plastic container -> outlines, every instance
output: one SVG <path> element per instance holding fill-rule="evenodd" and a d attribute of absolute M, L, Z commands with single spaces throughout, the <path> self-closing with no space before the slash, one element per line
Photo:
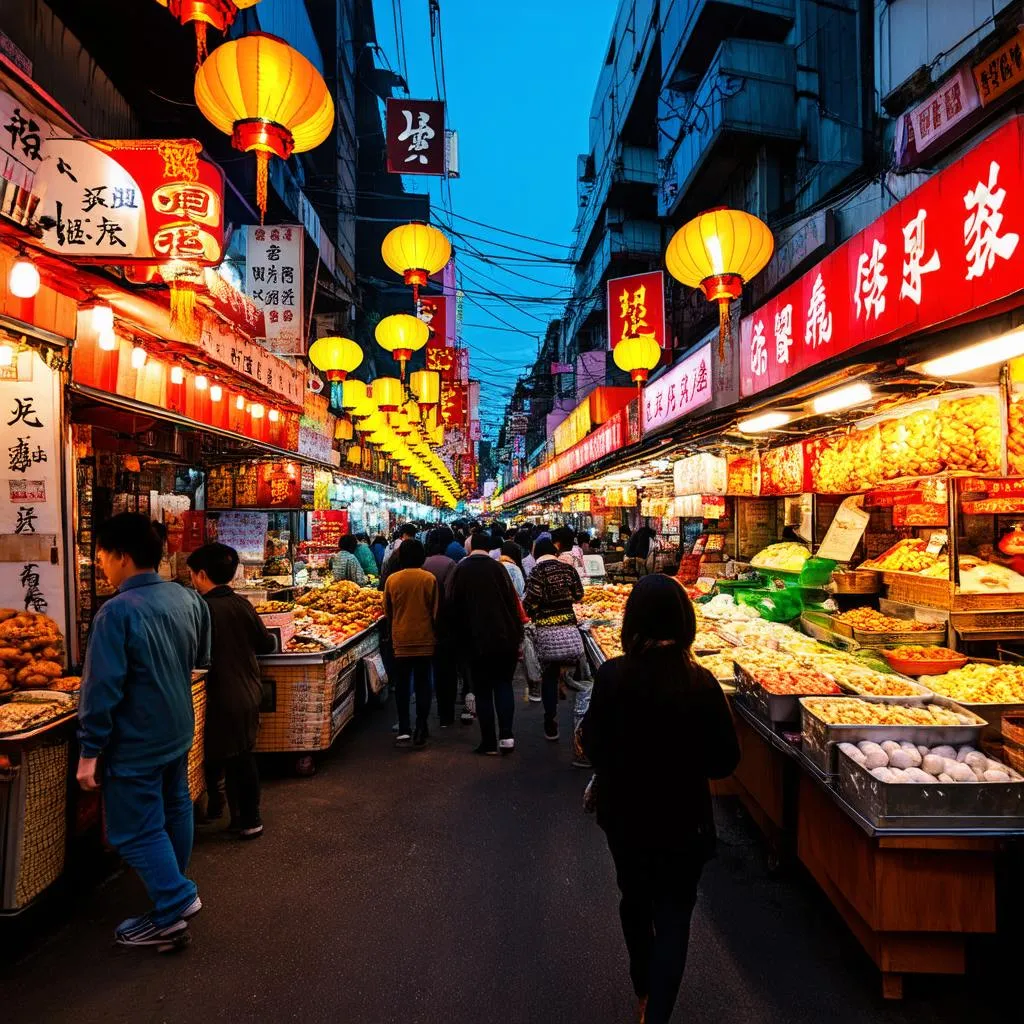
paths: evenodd
<path fill-rule="evenodd" d="M 895 652 L 882 649 L 880 652 L 894 671 L 907 676 L 940 675 L 964 667 L 969 659 L 965 656 L 957 656 L 953 658 L 942 658 L 931 660 L 916 660 L 897 657 Z M 901 645 L 905 646 L 917 646 L 915 645 Z"/>

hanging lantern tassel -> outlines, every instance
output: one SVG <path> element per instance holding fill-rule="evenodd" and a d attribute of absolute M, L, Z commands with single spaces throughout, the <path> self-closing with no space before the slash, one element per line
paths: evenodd
<path fill-rule="evenodd" d="M 201 267 L 186 263 L 175 263 L 163 268 L 162 273 L 169 286 L 170 310 L 170 324 L 188 341 L 197 341 L 201 335 L 201 322 L 196 316 L 197 292 L 203 280 Z"/>
<path fill-rule="evenodd" d="M 720 324 L 719 341 L 719 359 L 721 363 L 725 361 L 727 349 L 731 341 L 731 323 L 730 300 L 726 299 L 721 299 L 719 303 Z"/>
<path fill-rule="evenodd" d="M 260 224 L 264 222 L 268 199 L 268 183 L 270 154 L 262 150 L 257 150 L 256 155 L 257 164 L 256 175 L 256 193 L 257 205 L 260 211 Z"/>
<path fill-rule="evenodd" d="M 207 35 L 207 23 L 202 20 L 196 20 L 194 24 L 196 38 L 197 56 L 197 67 L 203 63 L 208 56 Z"/>

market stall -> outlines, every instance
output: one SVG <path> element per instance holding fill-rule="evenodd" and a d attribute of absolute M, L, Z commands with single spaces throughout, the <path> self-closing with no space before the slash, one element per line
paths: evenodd
<path fill-rule="evenodd" d="M 805 865 L 881 970 L 885 996 L 900 997 L 905 973 L 963 973 L 970 936 L 996 932 L 995 910 L 1002 858 L 1019 855 L 1024 826 L 1024 748 L 1005 744 L 999 734 L 1002 715 L 1023 708 L 1022 671 L 1011 665 L 973 664 L 940 644 L 943 637 L 926 623 L 907 624 L 894 632 L 894 622 L 873 609 L 835 614 L 818 641 L 800 626 L 816 631 L 818 619 L 772 622 L 728 593 L 697 599 L 698 629 L 693 654 L 719 681 L 733 705 L 743 759 L 730 781 L 714 786 L 717 794 L 738 796 L 766 837 L 773 862 L 793 855 Z M 576 609 L 593 669 L 620 652 L 621 617 L 629 586 L 591 586 Z"/>

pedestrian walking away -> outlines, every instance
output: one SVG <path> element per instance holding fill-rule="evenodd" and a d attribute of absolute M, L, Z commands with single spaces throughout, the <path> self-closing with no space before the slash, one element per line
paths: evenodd
<path fill-rule="evenodd" d="M 85 655 L 78 717 L 80 749 L 76 780 L 85 791 L 102 789 L 109 841 L 141 878 L 154 905 L 150 911 L 123 921 L 114 934 L 120 945 L 153 947 L 162 952 L 181 948 L 191 940 L 187 922 L 202 906 L 195 883 L 185 876 L 193 845 L 193 810 L 187 782 L 187 754 L 193 743 L 194 715 L 191 698 L 192 670 L 208 664 L 210 652 L 210 614 L 197 593 L 162 579 L 156 572 L 163 554 L 163 530 L 140 513 L 121 513 L 96 529 L 97 564 L 117 592 L 96 614 Z"/>
<path fill-rule="evenodd" d="M 436 651 L 436 625 L 439 603 L 439 588 L 435 576 L 423 568 L 426 556 L 422 543 L 415 539 L 405 539 L 397 552 L 398 569 L 389 575 L 384 592 L 385 614 L 390 624 L 393 649 L 397 707 L 399 722 L 396 744 L 423 747 L 429 737 L 428 721 L 431 704 L 431 661 Z M 410 699 L 414 689 L 416 700 L 416 723 L 414 732 L 410 730 Z"/>
<path fill-rule="evenodd" d="M 598 825 L 605 831 L 621 894 L 620 917 L 629 958 L 631 979 L 645 1024 L 665 1024 L 670 1020 L 685 968 L 691 918 L 703 865 L 714 852 L 715 836 L 708 780 L 728 777 L 740 761 L 735 729 L 721 687 L 709 672 L 695 664 L 691 650 L 696 631 L 695 612 L 683 589 L 669 577 L 654 574 L 638 581 L 625 606 L 621 639 L 624 655 L 608 661 L 599 668 L 588 710 L 580 727 L 582 746 L 596 771 L 591 784 Z"/>
<path fill-rule="evenodd" d="M 513 680 L 523 635 L 521 608 L 507 570 L 490 556 L 491 539 L 486 533 L 474 533 L 472 537 L 470 555 L 459 563 L 451 579 L 449 598 L 449 614 L 459 625 L 459 651 L 468 672 L 480 728 L 481 741 L 476 753 L 495 754 L 515 750 L 513 723 L 515 707 Z M 495 712 L 499 730 L 495 733 Z"/>
<path fill-rule="evenodd" d="M 230 816 L 229 829 L 245 839 L 257 838 L 264 831 L 260 813 L 260 783 L 254 750 L 259 732 L 262 685 L 257 655 L 271 653 L 277 645 L 251 603 L 228 586 L 240 564 L 235 549 L 215 542 L 194 550 L 187 560 L 194 588 L 205 598 L 211 618 L 211 644 L 210 667 L 206 682 L 207 703 L 204 736 L 207 795 L 207 820 L 219 820 L 224 810 L 219 784 L 224 777 Z"/>
<path fill-rule="evenodd" d="M 447 728 L 453 725 L 455 720 L 455 707 L 458 685 L 458 671 L 456 655 L 457 624 L 449 621 L 447 602 L 447 590 L 457 562 L 445 552 L 450 549 L 454 535 L 448 527 L 442 527 L 431 531 L 428 539 L 427 556 L 423 568 L 434 576 L 438 584 L 437 640 L 432 668 L 440 728 Z"/>
<path fill-rule="evenodd" d="M 534 623 L 534 646 L 542 668 L 541 695 L 544 708 L 544 732 L 547 739 L 554 741 L 559 739 L 558 717 L 559 682 L 563 668 L 577 663 L 584 653 L 573 605 L 583 599 L 583 581 L 571 564 L 561 561 L 551 540 L 541 540 L 534 545 L 534 552 L 537 562 L 527 580 L 524 605 L 527 614 Z"/>

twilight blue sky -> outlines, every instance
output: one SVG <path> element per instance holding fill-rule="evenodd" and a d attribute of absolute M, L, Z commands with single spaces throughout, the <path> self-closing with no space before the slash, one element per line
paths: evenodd
<path fill-rule="evenodd" d="M 440 0 L 448 124 L 459 132 L 461 177 L 441 194 L 440 178 L 405 177 L 408 191 L 430 191 L 437 220 L 472 238 L 451 238 L 457 249 L 465 293 L 463 338 L 471 347 L 472 376 L 480 378 L 484 436 L 494 436 L 510 390 L 525 364 L 532 363 L 548 320 L 559 315 L 569 292 L 570 268 L 544 260 L 567 259 L 576 211 L 576 156 L 588 150 L 589 111 L 616 8 L 616 0 L 519 0 L 513 5 L 481 0 Z M 373 0 L 378 40 L 393 68 L 407 75 L 413 98 L 437 97 L 427 0 Z M 400 3 L 404 31 L 404 67 L 396 45 L 395 6 Z M 513 237 L 494 228 L 532 236 L 554 245 Z"/>

